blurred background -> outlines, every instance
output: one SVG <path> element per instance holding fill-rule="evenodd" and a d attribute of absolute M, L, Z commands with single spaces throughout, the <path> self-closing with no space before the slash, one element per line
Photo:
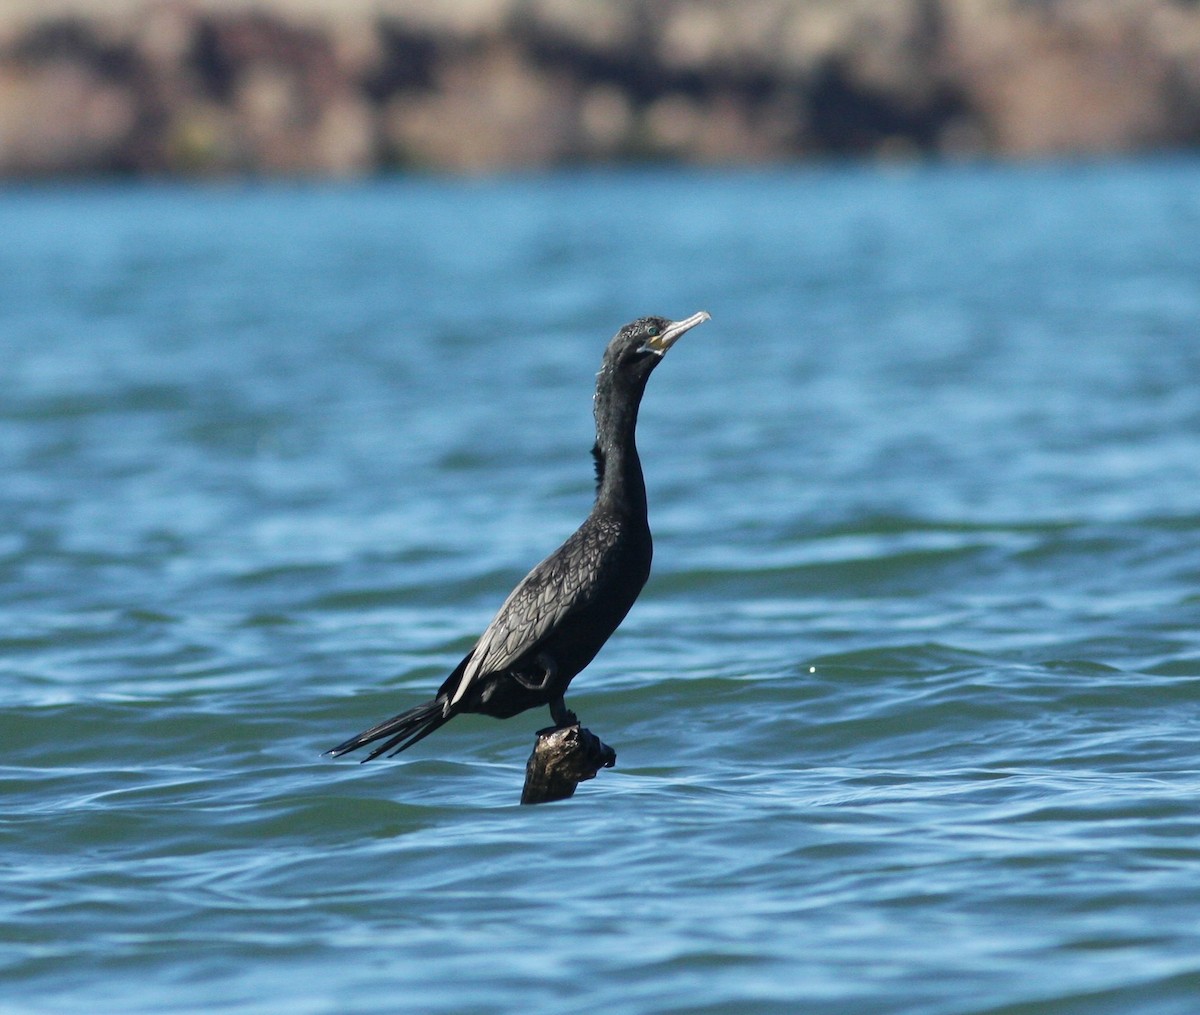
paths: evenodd
<path fill-rule="evenodd" d="M 1200 3 L 1177 0 L 388 0 L 264 1 L 0 0 L 0 1009 L 6 1015 L 213 1013 L 327 1015 L 406 1010 L 429 1015 L 1194 1015 L 1200 986 L 1200 181 Z M 650 383 L 638 426 L 656 548 L 653 577 L 618 633 L 572 686 L 568 703 L 619 759 L 563 805 L 517 806 L 525 763 L 544 709 L 501 722 L 465 715 L 393 762 L 327 761 L 320 751 L 431 695 L 519 579 L 578 526 L 593 500 L 591 393 L 604 344 L 620 325 L 647 312 L 678 318 L 705 308 L 713 318 L 674 347 Z"/>
<path fill-rule="evenodd" d="M 729 164 L 789 161 L 814 156 L 946 157 L 1092 155 L 1190 147 L 1200 141 L 1200 6 L 1190 0 L 750 0 L 733 4 L 715 0 L 339 0 L 6 0 L 0 7 L 0 173 L 13 177 L 95 173 L 357 175 L 400 167 L 480 171 L 650 159 Z"/>

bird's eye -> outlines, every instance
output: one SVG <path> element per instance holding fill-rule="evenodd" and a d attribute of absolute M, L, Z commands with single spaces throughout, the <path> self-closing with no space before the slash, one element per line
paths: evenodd
<path fill-rule="evenodd" d="M 655 337 L 659 335 L 660 331 L 659 327 L 655 324 L 651 324 L 646 327 L 646 332 L 647 337 Z"/>

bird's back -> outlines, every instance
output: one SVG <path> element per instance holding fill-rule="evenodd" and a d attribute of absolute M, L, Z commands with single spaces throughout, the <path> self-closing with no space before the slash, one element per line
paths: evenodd
<path fill-rule="evenodd" d="M 517 689 L 524 685 L 510 676 L 542 669 L 548 664 L 554 667 L 553 693 L 560 696 L 571 679 L 591 661 L 628 612 L 648 578 L 652 555 L 651 535 L 646 523 L 596 510 L 556 551 L 536 566 L 511 593 L 462 665 L 444 684 L 442 690 L 461 710 L 497 714 L 497 708 L 520 710 L 545 701 L 547 694 L 525 695 Z"/>

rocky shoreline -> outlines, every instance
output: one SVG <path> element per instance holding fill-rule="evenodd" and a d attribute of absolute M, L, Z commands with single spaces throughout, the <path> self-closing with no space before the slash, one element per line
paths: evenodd
<path fill-rule="evenodd" d="M 467 172 L 643 160 L 725 164 L 783 162 L 817 156 L 1030 157 L 1103 154 L 1190 147 L 1200 142 L 1200 5 L 1182 0 L 769 0 L 461 0 L 434 5 L 407 0 L 319 4 L 309 0 L 112 3 L 98 16 L 93 5 L 59 0 L 14 9 L 0 19 L 0 176 L 26 178 L 76 174 L 202 175 L 237 173 L 298 176 L 359 175 L 401 167 Z"/>

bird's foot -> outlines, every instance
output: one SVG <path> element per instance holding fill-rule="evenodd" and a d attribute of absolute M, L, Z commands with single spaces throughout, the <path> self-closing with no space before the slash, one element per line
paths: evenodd
<path fill-rule="evenodd" d="M 561 698 L 556 701 L 549 702 L 549 706 L 552 720 L 557 728 L 561 728 L 579 725 L 579 721 L 575 713 L 567 708 Z"/>

